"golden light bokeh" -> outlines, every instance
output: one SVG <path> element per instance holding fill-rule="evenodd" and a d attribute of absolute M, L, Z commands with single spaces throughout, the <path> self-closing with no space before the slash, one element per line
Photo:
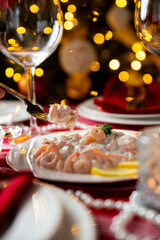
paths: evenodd
<path fill-rule="evenodd" d="M 126 100 L 128 102 L 132 101 L 133 99 L 133 97 L 127 97 Z"/>
<path fill-rule="evenodd" d="M 108 40 L 106 41 L 110 40 L 113 36 L 113 35 L 112 31 L 109 30 L 105 35 L 105 40 Z"/>
<path fill-rule="evenodd" d="M 36 47 L 32 47 L 33 52 L 34 51 L 36 51 L 40 48 L 38 47 L 34 46 Z"/>
<path fill-rule="evenodd" d="M 120 81 L 125 82 L 129 80 L 129 73 L 126 71 L 121 71 L 118 76 L 120 80 Z"/>
<path fill-rule="evenodd" d="M 26 30 L 27 29 L 23 27 L 19 27 L 16 29 L 17 33 L 21 34 L 25 34 Z"/>
<path fill-rule="evenodd" d="M 71 21 L 65 21 L 64 24 L 64 29 L 69 30 L 71 30 L 73 27 L 73 22 Z"/>
<path fill-rule="evenodd" d="M 94 97 L 98 96 L 98 92 L 96 91 L 91 91 L 90 94 L 92 96 L 96 96 Z"/>
<path fill-rule="evenodd" d="M 67 99 L 63 99 L 62 101 L 61 99 L 61 104 L 64 105 L 68 105 L 68 100 Z"/>
<path fill-rule="evenodd" d="M 136 71 L 140 70 L 142 65 L 141 62 L 140 62 L 136 60 L 135 60 L 131 62 L 131 68 Z"/>
<path fill-rule="evenodd" d="M 133 52 L 135 52 L 135 53 L 142 50 L 142 44 L 138 42 L 137 42 L 133 44 L 132 47 Z"/>
<path fill-rule="evenodd" d="M 67 10 L 72 13 L 76 11 L 77 8 L 76 7 L 74 4 L 70 4 L 69 6 L 68 4 Z"/>
<path fill-rule="evenodd" d="M 53 3 L 56 5 L 58 5 L 58 0 L 53 0 Z"/>
<path fill-rule="evenodd" d="M 67 0 L 59 0 L 63 3 L 67 3 L 69 1 Z"/>
<path fill-rule="evenodd" d="M 93 17 L 92 20 L 94 22 L 95 22 L 99 19 L 97 17 Z"/>
<path fill-rule="evenodd" d="M 75 18 L 73 18 L 72 21 L 74 27 L 78 24 L 78 20 Z"/>
<path fill-rule="evenodd" d="M 143 77 L 143 82 L 147 84 L 148 84 L 152 83 L 153 79 L 151 75 L 149 74 L 144 74 Z"/>
<path fill-rule="evenodd" d="M 20 73 L 16 73 L 13 75 L 13 79 L 15 82 L 19 82 L 21 79 L 21 74 Z"/>
<path fill-rule="evenodd" d="M 146 56 L 146 53 L 145 52 L 141 50 L 142 51 L 137 51 L 136 53 L 136 57 L 137 59 L 143 61 L 141 60 L 145 60 Z"/>
<path fill-rule="evenodd" d="M 35 70 L 35 74 L 38 78 L 39 77 L 43 76 L 44 72 L 45 71 L 41 68 L 36 68 Z"/>
<path fill-rule="evenodd" d="M 93 39 L 96 44 L 103 44 L 105 39 L 103 34 L 101 33 L 97 33 L 95 34 Z"/>
<path fill-rule="evenodd" d="M 52 28 L 50 27 L 46 27 L 46 29 L 45 27 L 43 31 L 44 33 L 45 34 L 51 34 L 52 32 Z"/>
<path fill-rule="evenodd" d="M 100 63 L 97 61 L 93 61 L 90 65 L 90 70 L 94 72 L 98 71 L 100 68 Z"/>
<path fill-rule="evenodd" d="M 7 47 L 8 51 L 15 51 L 15 47 L 8 47 L 8 49 Z"/>
<path fill-rule="evenodd" d="M 119 8 L 123 8 L 127 6 L 127 0 L 116 0 L 115 3 Z"/>
<path fill-rule="evenodd" d="M 10 44 L 15 44 L 16 42 L 16 40 L 14 39 L 9 39 L 8 42 Z"/>
<path fill-rule="evenodd" d="M 39 7 L 35 4 L 34 4 L 30 6 L 30 11 L 33 13 L 37 13 L 39 11 Z"/>
<path fill-rule="evenodd" d="M 96 16 L 99 16 L 99 13 L 98 12 L 94 10 L 94 11 L 91 12 Z"/>
<path fill-rule="evenodd" d="M 141 7 L 141 3 L 142 2 L 138 1 L 137 6 L 139 9 Z"/>
<path fill-rule="evenodd" d="M 109 63 L 109 65 L 110 69 L 115 70 L 117 70 L 120 66 L 120 62 L 116 59 L 112 59 Z"/>
<path fill-rule="evenodd" d="M 74 17 L 73 13 L 69 12 L 66 12 L 64 16 L 65 19 L 68 20 L 72 20 Z"/>
<path fill-rule="evenodd" d="M 10 67 L 8 67 L 7 69 L 6 67 L 5 74 L 8 78 L 9 78 L 13 77 L 14 73 L 14 69 Z"/>

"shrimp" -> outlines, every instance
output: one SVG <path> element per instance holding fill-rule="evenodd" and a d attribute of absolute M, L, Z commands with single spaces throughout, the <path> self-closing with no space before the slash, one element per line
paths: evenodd
<path fill-rule="evenodd" d="M 92 142 L 102 142 L 105 138 L 106 137 L 104 131 L 101 127 L 92 127 L 82 138 L 80 141 L 81 144 L 88 144 Z"/>
<path fill-rule="evenodd" d="M 128 157 L 125 156 L 120 154 L 111 153 L 107 153 L 106 155 L 110 160 L 111 162 L 112 160 L 112 166 L 116 166 L 119 162 L 128 161 Z"/>
<path fill-rule="evenodd" d="M 137 140 L 138 139 L 129 135 L 124 135 L 118 139 L 118 145 L 123 149 L 128 152 L 130 152 L 134 154 L 137 152 L 136 144 Z"/>
<path fill-rule="evenodd" d="M 95 147 L 91 149 L 90 149 L 87 151 L 86 152 L 87 155 L 90 159 L 93 166 L 104 168 L 112 167 L 112 162 L 110 158 L 101 150 Z"/>
<path fill-rule="evenodd" d="M 57 146 L 54 142 L 52 142 L 36 159 L 36 163 L 39 165 L 43 166 L 43 167 L 51 169 L 55 169 L 58 161 L 61 157 L 61 156 L 60 152 Z"/>
<path fill-rule="evenodd" d="M 47 149 L 47 148 L 53 141 L 45 139 L 44 139 L 42 143 L 36 150 L 33 154 L 33 158 L 36 158 Z"/>
<path fill-rule="evenodd" d="M 90 172 L 91 166 L 91 161 L 86 154 L 78 150 L 76 151 L 68 157 L 65 163 L 63 171 L 67 173 L 72 173 L 70 172 L 78 173 L 82 173 L 86 174 Z"/>
<path fill-rule="evenodd" d="M 76 122 L 78 118 L 78 115 L 76 111 L 72 109 L 68 106 L 67 105 L 57 104 L 58 103 L 50 105 L 48 117 L 48 121 L 56 123 L 60 125 L 64 125 L 71 128 L 71 130 L 73 130 Z"/>

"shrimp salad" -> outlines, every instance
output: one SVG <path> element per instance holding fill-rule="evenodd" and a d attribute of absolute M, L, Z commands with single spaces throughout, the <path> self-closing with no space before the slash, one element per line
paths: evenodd
<path fill-rule="evenodd" d="M 48 121 L 59 124 L 60 125 L 65 125 L 66 127 L 70 127 L 71 130 L 73 130 L 78 118 L 78 113 L 74 110 L 69 107 L 70 106 L 55 103 L 55 104 L 50 105 L 48 117 Z"/>
<path fill-rule="evenodd" d="M 96 167 L 104 169 L 108 168 L 112 168 L 116 167 L 119 162 L 127 161 L 131 161 L 136 159 L 137 151 L 136 145 L 137 139 L 137 135 L 128 135 L 118 131 L 110 130 L 108 133 L 99 125 L 95 127 L 91 127 L 84 135 L 82 135 L 76 132 L 71 133 L 67 135 L 63 135 L 52 139 L 43 139 L 42 143 L 35 150 L 32 154 L 32 160 L 38 165 L 45 168 L 66 173 L 71 173 L 90 174 L 91 168 Z"/>

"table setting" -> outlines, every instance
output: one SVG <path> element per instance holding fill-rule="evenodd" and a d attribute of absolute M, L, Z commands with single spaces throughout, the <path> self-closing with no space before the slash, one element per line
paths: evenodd
<path fill-rule="evenodd" d="M 23 67 L 27 77 L 27 86 L 28 94 L 27 97 L 0 81 L 0 91 L 4 90 L 0 100 L 0 240 L 16 240 L 25 239 L 42 240 L 46 239 L 51 240 L 106 240 L 160 240 L 160 168 L 159 164 L 160 148 L 160 115 L 159 82 L 152 82 L 147 89 L 137 87 L 130 89 L 128 85 L 123 83 L 115 76 L 111 78 L 106 82 L 102 95 L 88 98 L 77 104 L 51 103 L 37 104 L 34 80 L 35 68 L 49 57 L 56 49 L 61 42 L 63 31 L 63 17 L 59 0 L 28 1 L 10 0 L 6 1 L 0 0 L 0 51 L 5 55 Z M 136 1 L 135 10 L 135 25 L 140 38 L 147 48 L 157 53 L 157 40 L 146 40 L 149 34 L 155 37 L 155 29 L 159 27 L 159 18 L 156 17 L 158 1 L 146 0 Z M 11 101 L 2 99 L 7 92 L 17 98 Z M 152 19 L 154 13 L 156 21 Z M 146 12 L 142 12 L 145 7 Z"/>

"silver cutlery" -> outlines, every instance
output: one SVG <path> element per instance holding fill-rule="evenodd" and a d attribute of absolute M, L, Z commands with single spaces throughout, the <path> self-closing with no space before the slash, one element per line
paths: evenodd
<path fill-rule="evenodd" d="M 0 88 L 4 89 L 5 91 L 14 96 L 24 103 L 26 106 L 26 111 L 31 115 L 41 120 L 49 121 L 48 120 L 48 113 L 47 113 L 41 109 L 38 105 L 32 103 L 23 95 L 15 90 L 0 82 Z"/>

